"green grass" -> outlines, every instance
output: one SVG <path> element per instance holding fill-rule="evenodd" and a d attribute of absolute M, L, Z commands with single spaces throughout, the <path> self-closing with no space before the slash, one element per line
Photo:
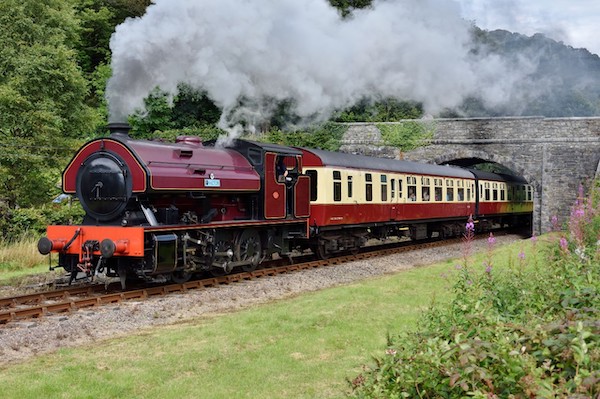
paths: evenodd
<path fill-rule="evenodd" d="M 16 277 L 20 277 L 31 274 L 41 273 L 48 270 L 48 262 L 47 257 L 42 256 L 37 249 L 37 238 L 28 236 L 16 242 L 0 242 L 0 284 Z"/>
<path fill-rule="evenodd" d="M 371 356 L 384 352 L 387 334 L 414 328 L 419 317 L 435 297 L 439 302 L 450 299 L 450 281 L 440 275 L 452 272 L 457 261 L 450 261 L 438 265 L 410 270 L 393 275 L 307 294 L 244 310 L 166 327 L 155 328 L 134 336 L 100 342 L 83 348 L 66 349 L 19 364 L 0 369 L 0 378 L 5 388 L 3 398 L 130 398 L 340 398 L 347 390 L 346 379 L 355 377 L 361 370 L 361 365 L 370 362 Z M 498 251 L 494 265 L 512 263 L 514 268 L 518 263 L 517 256 Z M 516 244 L 516 252 L 526 244 Z M 482 263 L 474 260 L 473 265 Z"/>
<path fill-rule="evenodd" d="M 50 281 L 54 278 L 64 273 L 64 269 L 58 269 L 54 272 L 50 272 L 48 264 L 38 264 L 34 266 L 18 268 L 6 267 L 2 264 L 0 264 L 0 287 L 7 286 L 22 286 L 31 284 L 42 281 Z"/>

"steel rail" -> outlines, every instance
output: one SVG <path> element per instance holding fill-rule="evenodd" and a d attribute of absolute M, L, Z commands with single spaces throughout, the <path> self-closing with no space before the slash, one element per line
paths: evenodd
<path fill-rule="evenodd" d="M 0 324 L 5 324 L 16 321 L 42 317 L 52 314 L 69 313 L 84 308 L 96 307 L 131 300 L 144 300 L 152 297 L 168 295 L 175 292 L 185 292 L 189 290 L 201 289 L 269 276 L 300 271 L 319 267 L 340 265 L 348 262 L 428 248 L 445 246 L 461 242 L 461 237 L 447 240 L 418 243 L 399 243 L 405 245 L 394 245 L 386 244 L 374 247 L 370 251 L 368 246 L 363 252 L 353 255 L 344 255 L 322 260 L 313 260 L 296 264 L 263 268 L 258 270 L 196 280 L 181 283 L 142 288 L 129 291 L 100 294 L 104 287 L 103 283 L 91 286 L 65 289 L 0 299 L 0 306 L 11 306 L 11 309 L 0 312 Z M 34 302 L 34 306 L 19 308 L 19 306 Z M 56 299 L 58 303 L 45 303 Z M 76 298 L 72 296 L 86 296 L 82 298 Z"/>

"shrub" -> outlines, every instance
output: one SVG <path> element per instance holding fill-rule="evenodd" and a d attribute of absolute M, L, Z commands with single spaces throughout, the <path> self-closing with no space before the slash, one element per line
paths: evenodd
<path fill-rule="evenodd" d="M 509 256 L 508 267 L 500 268 L 493 264 L 492 247 L 479 268 L 467 257 L 458 267 L 454 299 L 448 306 L 433 306 L 422 319 L 418 331 L 390 337 L 385 355 L 376 358 L 374 366 L 368 368 L 351 382 L 351 397 L 360 398 L 442 397 L 455 398 L 470 396 L 478 398 L 593 397 L 600 395 L 600 323 L 600 269 L 597 264 L 600 257 L 600 212 L 599 189 L 595 185 L 587 199 L 580 195 L 572 213 L 569 233 L 558 240 L 551 236 L 544 249 L 534 239 L 514 258 Z M 546 259 L 542 268 L 539 259 Z"/>
<path fill-rule="evenodd" d="M 11 242 L 21 240 L 23 237 L 32 235 L 36 237 L 44 233 L 48 225 L 55 224 L 73 224 L 80 223 L 84 214 L 82 209 L 78 202 L 74 202 L 71 204 L 53 204 L 49 206 L 45 206 L 33 208 L 3 209 L 0 219 L 0 238 L 4 241 Z"/>
<path fill-rule="evenodd" d="M 382 138 L 385 144 L 401 149 L 403 151 L 408 151 L 413 150 L 419 147 L 428 145 L 433 137 L 434 127 L 432 122 L 418 121 L 404 121 L 400 123 L 388 124 L 377 124 L 377 128 L 381 131 Z"/>

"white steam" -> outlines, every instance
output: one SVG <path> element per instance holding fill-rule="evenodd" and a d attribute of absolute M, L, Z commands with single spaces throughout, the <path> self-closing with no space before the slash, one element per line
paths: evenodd
<path fill-rule="evenodd" d="M 351 105 L 363 97 L 392 97 L 422 102 L 427 112 L 434 114 L 444 108 L 457 106 L 468 96 L 482 97 L 489 106 L 515 101 L 515 84 L 530 68 L 511 68 L 498 58 L 470 54 L 470 23 L 461 18 L 459 5 L 451 0 L 376 0 L 372 9 L 356 10 L 352 18 L 345 20 L 324 0 L 155 0 L 143 17 L 127 20 L 118 27 L 111 41 L 113 75 L 108 84 L 107 93 L 112 121 L 122 121 L 135 109 L 143 107 L 143 100 L 156 85 L 169 93 L 176 93 L 177 83 L 184 82 L 203 90 L 223 109 L 221 127 L 227 127 L 243 121 L 251 127 L 268 118 L 276 101 L 291 100 L 298 115 L 307 120 L 324 120 L 334 111 Z"/>

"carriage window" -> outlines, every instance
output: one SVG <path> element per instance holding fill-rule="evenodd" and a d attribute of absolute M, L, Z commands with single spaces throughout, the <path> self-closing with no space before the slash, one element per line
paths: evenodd
<path fill-rule="evenodd" d="M 533 188 L 531 186 L 527 186 L 527 200 L 529 201 L 533 201 Z"/>
<path fill-rule="evenodd" d="M 434 191 L 434 195 L 435 201 L 441 201 L 442 199 L 442 193 L 443 189 L 442 184 L 443 186 L 443 180 L 441 179 L 434 179 L 434 187 L 435 185 Z"/>
<path fill-rule="evenodd" d="M 454 201 L 454 180 L 448 179 L 447 178 L 445 182 L 446 184 L 446 201 Z"/>
<path fill-rule="evenodd" d="M 460 187 L 457 190 L 457 200 L 460 201 L 464 201 L 464 188 Z"/>
<path fill-rule="evenodd" d="M 310 180 L 310 201 L 316 201 L 317 199 L 317 171 L 315 170 L 307 170 L 306 173 L 309 176 Z"/>
<path fill-rule="evenodd" d="M 430 189 L 429 185 L 430 183 L 430 179 L 425 177 L 421 177 L 422 184 L 421 197 L 422 201 L 430 201 Z"/>
<path fill-rule="evenodd" d="M 507 200 L 510 201 L 512 200 L 513 196 L 513 188 L 512 186 L 508 186 L 507 189 Z"/>
<path fill-rule="evenodd" d="M 467 188 L 466 200 L 469 201 L 471 201 L 471 189 Z"/>
<path fill-rule="evenodd" d="M 353 194 L 353 185 L 352 176 L 348 176 L 347 179 L 348 198 L 352 198 Z"/>
<path fill-rule="evenodd" d="M 484 189 L 485 195 L 485 199 L 486 201 L 490 201 L 491 197 L 490 187 L 490 183 L 485 183 L 485 191 Z"/>
<path fill-rule="evenodd" d="M 424 187 L 422 187 L 422 201 L 430 201 L 430 187 L 426 186 Z"/>
<path fill-rule="evenodd" d="M 400 179 L 398 179 L 398 199 L 401 199 L 403 195 L 402 190 L 402 180 Z"/>
<path fill-rule="evenodd" d="M 366 186 L 365 187 L 366 201 L 372 201 L 373 197 L 372 192 L 372 175 L 368 173 L 368 174 L 365 175 Z"/>
<path fill-rule="evenodd" d="M 412 176 L 407 177 L 408 193 L 408 200 L 411 201 L 416 201 L 416 177 Z"/>
<path fill-rule="evenodd" d="M 390 179 L 391 187 L 391 199 L 393 200 L 395 197 L 395 193 L 396 189 L 395 184 L 396 180 L 394 179 Z"/>
<path fill-rule="evenodd" d="M 339 171 L 333 171 L 333 187 L 334 201 L 341 201 L 341 172 Z"/>
<path fill-rule="evenodd" d="M 385 202 L 386 200 L 387 202 L 387 175 L 381 175 L 381 200 Z"/>
<path fill-rule="evenodd" d="M 516 186 L 515 195 L 515 197 L 516 201 L 520 202 L 524 199 L 523 198 L 522 192 L 523 186 L 518 185 L 520 186 Z"/>

